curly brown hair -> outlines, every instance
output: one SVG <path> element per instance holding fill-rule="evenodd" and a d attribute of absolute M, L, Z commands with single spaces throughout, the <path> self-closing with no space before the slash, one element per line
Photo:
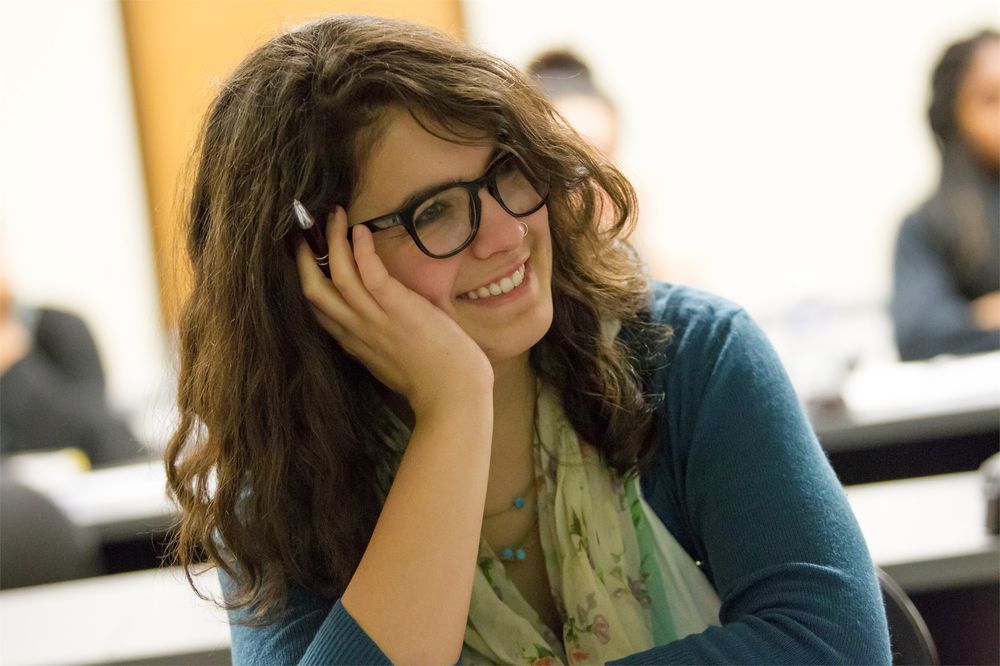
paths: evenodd
<path fill-rule="evenodd" d="M 669 330 L 647 323 L 648 288 L 635 254 L 624 240 L 634 224 L 635 194 L 625 177 L 564 124 L 530 81 L 508 63 L 427 27 L 402 21 L 333 15 L 279 35 L 252 53 L 223 85 L 206 118 L 196 152 L 187 223 L 194 286 L 180 318 L 179 425 L 166 450 L 168 486 L 182 510 L 174 545 L 176 557 L 188 570 L 204 556 L 236 580 L 227 607 L 250 607 L 252 620 L 261 621 L 284 606 L 290 580 L 331 598 L 340 597 L 362 556 L 379 514 L 384 488 L 378 488 L 376 469 L 396 459 L 384 436 L 380 384 L 320 327 L 302 294 L 293 254 L 298 238 L 290 204 L 294 197 L 316 212 L 353 200 L 360 162 L 377 136 L 388 106 L 402 106 L 459 136 L 486 136 L 517 153 L 552 185 L 548 203 L 553 249 L 554 324 L 530 355 L 533 367 L 561 394 L 566 411 L 581 437 L 595 445 L 612 468 L 621 472 L 642 468 L 655 452 L 655 397 L 644 393 L 643 367 Z M 601 335 L 603 321 L 621 319 L 630 345 Z"/>

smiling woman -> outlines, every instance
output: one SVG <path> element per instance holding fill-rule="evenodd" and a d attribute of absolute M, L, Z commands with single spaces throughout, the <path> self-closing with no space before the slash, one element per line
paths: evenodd
<path fill-rule="evenodd" d="M 650 662 L 887 662 L 887 635 L 871 562 L 842 493 L 768 344 L 742 310 L 716 297 L 677 286 L 648 283 L 625 239 L 634 222 L 635 193 L 620 173 L 565 125 L 525 76 L 501 60 L 420 25 L 363 17 L 327 17 L 279 35 L 246 58 L 224 85 L 204 124 L 188 218 L 194 289 L 182 315 L 181 424 L 166 452 L 169 486 L 183 509 L 177 555 L 189 567 L 202 551 L 219 567 L 232 625 L 234 663 L 328 663 L 588 663 L 635 659 Z M 329 256 L 328 276 L 297 233 L 293 200 L 324 224 Z"/>
<path fill-rule="evenodd" d="M 405 108 L 388 110 L 376 144 L 359 169 L 366 176 L 347 209 L 348 225 L 385 214 L 386 205 L 412 200 L 400 213 L 387 214 L 389 218 L 400 218 L 410 234 L 395 233 L 385 226 L 372 236 L 375 251 L 390 275 L 447 314 L 476 342 L 494 364 L 528 352 L 547 333 L 552 321 L 551 271 L 552 257 L 547 207 L 543 196 L 532 186 L 527 167 L 518 166 L 518 158 L 508 154 L 494 160 L 495 151 L 491 141 L 462 144 L 443 127 L 426 129 Z M 414 172 L 412 156 L 420 156 L 421 169 Z M 516 275 L 519 289 L 511 288 Z M 523 234 L 519 222 L 529 230 Z"/>

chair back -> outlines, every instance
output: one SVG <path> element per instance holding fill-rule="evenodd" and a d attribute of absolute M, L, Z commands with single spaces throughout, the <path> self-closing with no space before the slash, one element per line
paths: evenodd
<path fill-rule="evenodd" d="M 883 598 L 889 629 L 892 653 L 892 664 L 897 665 L 935 665 L 940 663 L 936 647 L 927 626 L 919 612 L 903 589 L 887 574 L 882 569 L 877 569 L 878 578 Z"/>
<path fill-rule="evenodd" d="M 97 534 L 73 524 L 48 498 L 33 489 L 7 477 L 0 477 L 0 590 L 56 582 L 102 574 Z"/>

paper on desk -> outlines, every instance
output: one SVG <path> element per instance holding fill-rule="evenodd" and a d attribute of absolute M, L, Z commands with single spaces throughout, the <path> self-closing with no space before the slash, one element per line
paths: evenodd
<path fill-rule="evenodd" d="M 843 389 L 844 402 L 850 411 L 855 414 L 874 415 L 885 413 L 930 412 L 960 409 L 975 409 L 1000 405 L 1000 351 L 961 357 L 941 357 L 927 361 L 886 364 L 859 368 L 847 380 Z"/>
<path fill-rule="evenodd" d="M 90 463 L 85 453 L 77 448 L 65 448 L 57 450 L 24 452 L 7 456 L 3 461 L 4 473 L 13 479 L 44 494 L 57 487 L 87 472 L 90 468 Z"/>

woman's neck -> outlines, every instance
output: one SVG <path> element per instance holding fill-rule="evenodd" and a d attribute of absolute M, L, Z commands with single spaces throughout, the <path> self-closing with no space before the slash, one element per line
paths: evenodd
<path fill-rule="evenodd" d="M 536 375 L 534 370 L 531 366 L 528 352 L 518 357 L 494 364 L 494 419 L 502 417 L 507 410 L 519 411 L 526 405 L 534 405 Z"/>
<path fill-rule="evenodd" d="M 494 426 L 486 506 L 487 515 L 507 506 L 515 496 L 520 496 L 530 484 L 534 476 L 534 460 L 533 441 L 537 392 L 536 375 L 526 355 L 500 365 L 494 365 L 495 376 L 494 387 Z"/>

